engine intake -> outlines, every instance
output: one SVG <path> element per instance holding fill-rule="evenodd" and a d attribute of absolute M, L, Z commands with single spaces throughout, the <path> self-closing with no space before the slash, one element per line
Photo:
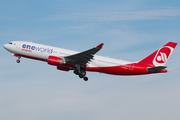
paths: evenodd
<path fill-rule="evenodd" d="M 61 58 L 54 56 L 49 56 L 48 60 L 48 64 L 57 66 L 60 65 L 66 64 L 65 60 L 62 58 Z"/>

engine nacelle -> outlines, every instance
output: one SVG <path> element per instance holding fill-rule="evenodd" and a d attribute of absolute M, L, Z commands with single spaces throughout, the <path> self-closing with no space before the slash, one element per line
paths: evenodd
<path fill-rule="evenodd" d="M 61 58 L 54 56 L 49 56 L 48 60 L 48 64 L 58 66 L 58 65 L 62 65 L 66 63 L 64 59 L 62 58 Z"/>

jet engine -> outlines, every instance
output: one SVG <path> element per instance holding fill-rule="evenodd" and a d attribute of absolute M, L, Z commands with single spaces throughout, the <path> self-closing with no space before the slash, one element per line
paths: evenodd
<path fill-rule="evenodd" d="M 54 56 L 49 56 L 48 61 L 47 61 L 49 65 L 56 65 L 54 66 L 62 65 L 66 63 L 64 59 L 62 58 L 61 58 Z"/>

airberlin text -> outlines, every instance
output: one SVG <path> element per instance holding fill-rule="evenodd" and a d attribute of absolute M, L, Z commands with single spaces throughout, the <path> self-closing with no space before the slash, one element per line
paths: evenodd
<path fill-rule="evenodd" d="M 51 54 L 53 51 L 53 49 L 46 48 L 33 46 L 24 44 L 22 46 L 23 50 L 22 48 L 23 51 L 32 52 L 31 50 L 39 51 L 42 52 L 46 52 Z"/>

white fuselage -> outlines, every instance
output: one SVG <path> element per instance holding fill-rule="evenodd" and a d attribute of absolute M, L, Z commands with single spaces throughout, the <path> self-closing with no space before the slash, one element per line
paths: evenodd
<path fill-rule="evenodd" d="M 10 52 L 14 54 L 23 55 L 21 56 L 26 56 L 39 59 L 43 59 L 43 60 L 47 61 L 49 56 L 56 56 L 62 58 L 71 55 L 79 53 L 80 52 L 65 49 L 49 46 L 41 44 L 34 43 L 30 42 L 18 41 L 13 41 L 12 44 L 6 44 L 4 45 L 6 49 Z M 101 67 L 116 66 L 128 64 L 133 63 L 131 62 L 124 61 L 122 60 L 114 59 L 106 57 L 98 56 L 99 55 L 94 55 L 93 61 L 92 59 L 91 62 L 87 63 L 87 67 Z"/>

